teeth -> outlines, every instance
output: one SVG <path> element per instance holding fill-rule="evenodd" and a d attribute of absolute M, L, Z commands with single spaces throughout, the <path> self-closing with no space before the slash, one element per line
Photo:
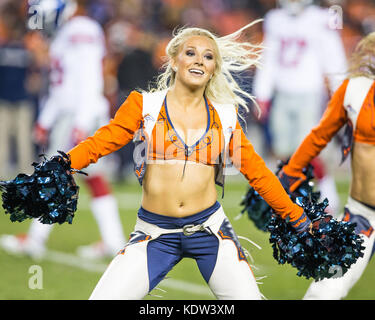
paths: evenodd
<path fill-rule="evenodd" d="M 196 73 L 203 75 L 205 73 L 201 70 L 197 69 L 190 69 L 189 72 Z"/>

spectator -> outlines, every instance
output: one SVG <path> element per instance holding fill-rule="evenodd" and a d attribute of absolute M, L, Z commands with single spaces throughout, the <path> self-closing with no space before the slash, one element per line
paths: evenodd
<path fill-rule="evenodd" d="M 17 2 L 8 2 L 1 8 L 0 15 L 0 20 L 2 25 L 3 37 L 0 41 L 0 179 L 7 179 L 14 175 L 10 171 L 29 173 L 32 169 L 31 164 L 34 158 L 31 137 L 33 119 L 33 109 L 28 88 L 28 78 L 30 75 L 33 62 L 31 53 L 27 48 L 24 39 L 25 31 L 23 20 Z M 12 168 L 13 161 L 16 157 L 16 166 Z M 11 151 L 16 150 L 16 155 Z"/>

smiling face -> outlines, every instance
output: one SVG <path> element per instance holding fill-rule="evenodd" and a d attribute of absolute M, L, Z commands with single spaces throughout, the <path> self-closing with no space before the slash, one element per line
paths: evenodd
<path fill-rule="evenodd" d="M 172 67 L 176 72 L 176 83 L 179 82 L 182 84 L 191 88 L 204 88 L 207 84 L 214 72 L 216 67 L 215 46 L 213 40 L 204 36 L 191 36 L 183 43 L 179 49 L 177 56 L 172 59 L 171 63 Z"/>

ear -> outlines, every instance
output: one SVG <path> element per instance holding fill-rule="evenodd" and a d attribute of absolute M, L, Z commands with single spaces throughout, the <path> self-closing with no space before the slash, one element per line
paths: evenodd
<path fill-rule="evenodd" d="M 173 58 L 170 62 L 170 65 L 173 71 L 176 72 L 177 72 L 177 67 L 176 63 L 174 59 Z"/>

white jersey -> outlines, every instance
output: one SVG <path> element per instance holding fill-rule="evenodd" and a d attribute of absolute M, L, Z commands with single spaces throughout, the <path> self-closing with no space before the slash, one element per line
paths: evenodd
<path fill-rule="evenodd" d="M 346 69 L 346 57 L 342 42 L 338 31 L 329 27 L 331 17 L 327 9 L 312 5 L 296 16 L 292 16 L 283 9 L 273 9 L 265 16 L 264 25 L 264 44 L 265 48 L 262 57 L 262 65 L 257 71 L 255 78 L 254 89 L 255 96 L 260 100 L 266 101 L 271 99 L 275 91 L 290 93 L 322 93 L 324 89 L 324 76 L 328 77 L 331 90 L 335 90 L 343 80 Z"/>
<path fill-rule="evenodd" d="M 84 16 L 77 16 L 67 21 L 58 31 L 50 46 L 50 57 L 51 61 L 50 80 L 50 85 L 48 97 L 39 117 L 38 121 L 41 126 L 47 129 L 51 128 L 59 117 L 65 114 L 70 114 L 72 118 L 72 127 L 80 129 L 86 132 L 90 132 L 97 121 L 99 117 L 108 116 L 109 112 L 108 102 L 103 95 L 103 59 L 106 52 L 104 34 L 100 24 L 88 17 Z"/>

